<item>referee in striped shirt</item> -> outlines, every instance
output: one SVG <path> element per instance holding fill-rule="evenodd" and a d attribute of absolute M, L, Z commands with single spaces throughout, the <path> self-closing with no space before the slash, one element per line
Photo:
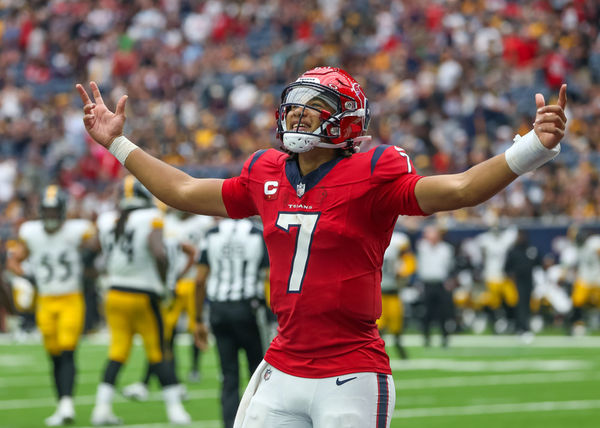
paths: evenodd
<path fill-rule="evenodd" d="M 264 356 L 262 344 L 256 317 L 257 310 L 264 304 L 264 285 L 268 267 L 268 256 L 261 232 L 250 220 L 221 219 L 214 229 L 208 230 L 202 246 L 198 265 L 196 303 L 197 307 L 196 336 L 199 341 L 206 341 L 206 329 L 203 324 L 202 312 L 205 295 L 209 303 L 209 323 L 217 345 L 221 365 L 222 379 L 221 404 L 225 428 L 232 428 L 239 403 L 239 375 L 238 350 L 245 349 L 250 375 L 254 372 Z"/>

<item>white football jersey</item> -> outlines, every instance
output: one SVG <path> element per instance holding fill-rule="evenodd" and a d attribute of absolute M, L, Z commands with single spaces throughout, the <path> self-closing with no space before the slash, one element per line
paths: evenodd
<path fill-rule="evenodd" d="M 569 313 L 572 308 L 572 300 L 564 288 L 560 286 L 560 281 L 565 272 L 564 267 L 557 263 L 545 270 L 537 266 L 533 272 L 534 287 L 532 297 L 537 300 L 546 299 L 558 313 L 565 315 Z"/>
<path fill-rule="evenodd" d="M 115 237 L 115 227 L 120 216 L 120 212 L 108 212 L 101 215 L 97 221 L 100 241 L 105 258 L 105 262 L 109 286 L 131 288 L 154 293 L 160 295 L 164 295 L 164 285 L 157 268 L 155 259 L 149 247 L 149 236 L 154 229 L 163 227 L 163 220 L 161 211 L 156 208 L 145 208 L 131 211 L 125 225 L 124 232 L 117 241 Z"/>
<path fill-rule="evenodd" d="M 48 233 L 45 229 L 41 220 L 26 221 L 19 227 L 19 237 L 26 245 L 29 251 L 28 262 L 36 283 L 39 295 L 59 295 L 81 291 L 81 280 L 83 269 L 80 248 L 84 238 L 91 236 L 94 232 L 93 223 L 87 220 L 79 219 L 67 219 L 55 233 Z"/>
<path fill-rule="evenodd" d="M 483 253 L 483 277 L 485 281 L 490 281 L 499 282 L 504 280 L 505 276 L 504 266 L 507 254 L 509 250 L 516 240 L 518 232 L 516 228 L 511 228 L 498 233 L 488 232 L 480 234 L 475 238 L 479 246 Z"/>
<path fill-rule="evenodd" d="M 183 219 L 174 214 L 166 215 L 165 222 L 165 229 L 164 231 L 165 239 L 169 241 L 172 249 L 178 248 L 177 244 L 186 243 L 191 245 L 195 248 L 198 256 L 202 241 L 205 237 L 206 233 L 210 228 L 214 227 L 216 223 L 213 217 L 200 215 L 193 215 Z M 169 269 L 174 277 L 178 277 L 187 263 L 187 255 L 179 249 L 176 253 L 176 260 L 169 262 Z M 196 275 L 195 264 L 181 277 L 187 279 L 195 279 Z"/>
<path fill-rule="evenodd" d="M 399 259 L 401 252 L 410 245 L 409 237 L 404 233 L 395 230 L 392 235 L 390 243 L 384 254 L 382 269 L 382 274 L 381 287 L 383 292 L 389 292 L 398 291 L 398 286 L 397 273 L 401 262 Z"/>
<path fill-rule="evenodd" d="M 580 255 L 577 274 L 579 278 L 583 280 L 587 284 L 591 286 L 600 286 L 600 235 L 593 235 L 587 238 L 579 254 Z"/>

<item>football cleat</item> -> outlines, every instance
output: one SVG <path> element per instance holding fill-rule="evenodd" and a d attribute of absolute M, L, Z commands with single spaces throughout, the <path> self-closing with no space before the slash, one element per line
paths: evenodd
<path fill-rule="evenodd" d="M 191 371 L 188 376 L 188 381 L 191 383 L 198 383 L 201 381 L 202 377 L 200 372 L 196 370 L 192 371 Z"/>
<path fill-rule="evenodd" d="M 122 391 L 122 395 L 127 398 L 134 401 L 147 401 L 149 396 L 148 386 L 141 382 L 138 382 L 124 387 Z"/>
<path fill-rule="evenodd" d="M 49 417 L 45 419 L 45 425 L 49 427 L 52 427 L 68 425 L 73 423 L 74 422 L 74 418 L 62 414 L 57 410 L 54 414 Z"/>
<path fill-rule="evenodd" d="M 170 423 L 178 425 L 187 425 L 191 423 L 191 418 L 181 403 L 176 404 L 172 403 L 166 406 L 167 416 Z"/>
<path fill-rule="evenodd" d="M 123 424 L 123 420 L 115 415 L 110 407 L 106 406 L 100 406 L 96 405 L 93 410 L 91 417 L 91 421 L 92 425 L 96 426 L 119 425 Z"/>
<path fill-rule="evenodd" d="M 184 401 L 188 400 L 189 397 L 187 388 L 185 384 L 178 384 L 179 391 L 180 397 L 181 400 Z"/>

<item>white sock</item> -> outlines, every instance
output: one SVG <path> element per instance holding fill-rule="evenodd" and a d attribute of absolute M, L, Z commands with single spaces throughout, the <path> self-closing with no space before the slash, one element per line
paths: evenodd
<path fill-rule="evenodd" d="M 62 396 L 59 402 L 59 407 L 60 411 L 70 413 L 74 412 L 74 405 L 73 400 L 71 396 Z"/>
<path fill-rule="evenodd" d="M 114 386 L 110 384 L 106 383 L 99 383 L 97 390 L 96 401 L 96 405 L 112 406 L 113 399 L 115 391 Z"/>
<path fill-rule="evenodd" d="M 179 384 L 170 385 L 163 388 L 163 398 L 167 406 L 181 404 L 181 395 L 180 388 Z"/>

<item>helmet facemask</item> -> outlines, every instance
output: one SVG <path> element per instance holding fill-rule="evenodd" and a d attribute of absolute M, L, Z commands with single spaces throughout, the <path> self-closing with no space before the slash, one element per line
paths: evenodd
<path fill-rule="evenodd" d="M 301 79 L 287 86 L 282 95 L 282 102 L 277 113 L 278 135 L 281 139 L 285 148 L 293 153 L 300 153 L 308 151 L 315 147 L 350 149 L 357 151 L 360 142 L 371 138 L 362 135 L 368 125 L 368 108 L 359 108 L 356 100 L 327 86 Z M 311 131 L 302 127 L 306 124 L 304 120 L 309 113 L 312 117 L 319 116 L 321 124 Z M 292 127 L 288 129 L 288 114 L 299 115 L 291 119 Z"/>
<path fill-rule="evenodd" d="M 45 190 L 40 203 L 40 214 L 44 228 L 48 233 L 53 233 L 60 229 L 66 218 L 66 195 L 55 185 L 49 185 Z"/>
<path fill-rule="evenodd" d="M 59 206 L 41 206 L 41 215 L 44 228 L 47 232 L 55 232 L 61 227 L 64 222 L 66 217 L 65 212 L 63 208 Z"/>
<path fill-rule="evenodd" d="M 130 210 L 146 208 L 154 206 L 153 196 L 133 175 L 129 175 L 124 178 L 121 190 L 121 197 L 117 207 L 122 210 Z"/>

